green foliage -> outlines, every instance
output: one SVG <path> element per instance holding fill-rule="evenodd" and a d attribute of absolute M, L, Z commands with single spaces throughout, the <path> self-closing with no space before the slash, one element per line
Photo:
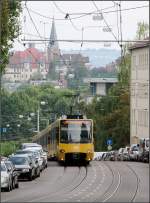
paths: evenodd
<path fill-rule="evenodd" d="M 21 1 L 17 0 L 3 0 L 1 1 L 0 2 L 0 23 L 1 27 L 0 40 L 1 47 L 0 48 L 1 60 L 0 69 L 0 73 L 2 73 L 4 71 L 5 67 L 8 62 L 9 50 L 11 48 L 15 38 L 19 35 L 19 33 L 20 27 L 18 18 L 20 14 L 21 10 Z"/>
<path fill-rule="evenodd" d="M 136 39 L 137 39 L 141 40 L 144 39 L 149 36 L 149 24 L 145 22 L 139 22 L 137 25 Z"/>
<path fill-rule="evenodd" d="M 44 129 L 47 125 L 52 119 L 54 115 L 57 117 L 61 116 L 63 114 L 68 114 L 70 111 L 70 105 L 73 103 L 72 98 L 72 95 L 76 94 L 72 90 L 62 89 L 55 89 L 50 85 L 43 85 L 39 86 L 31 86 L 22 88 L 18 91 L 10 94 L 3 89 L 2 92 L 2 97 L 1 101 L 3 106 L 1 114 L 2 114 L 2 127 L 6 127 L 8 123 L 11 126 L 7 128 L 7 133 L 2 133 L 2 138 L 3 140 L 24 138 L 29 139 L 34 133 L 33 131 L 37 130 L 37 109 L 40 108 L 40 130 Z M 40 105 L 40 101 L 45 101 L 46 104 L 44 106 Z M 23 118 L 19 118 L 19 115 L 23 115 Z M 35 115 L 31 117 L 31 113 L 34 113 Z M 16 126 L 20 123 L 20 127 Z"/>
<path fill-rule="evenodd" d="M 19 142 L 14 141 L 10 141 L 8 142 L 1 142 L 0 147 L 0 154 L 3 156 L 7 156 L 13 153 L 18 149 L 19 149 Z"/>

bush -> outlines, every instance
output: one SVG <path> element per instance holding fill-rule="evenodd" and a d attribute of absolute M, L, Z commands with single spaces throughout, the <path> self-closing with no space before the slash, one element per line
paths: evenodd
<path fill-rule="evenodd" d="M 16 151 L 19 147 L 19 146 L 18 142 L 14 141 L 7 141 L 5 142 L 1 142 L 0 147 L 0 154 L 3 156 L 8 156 Z"/>

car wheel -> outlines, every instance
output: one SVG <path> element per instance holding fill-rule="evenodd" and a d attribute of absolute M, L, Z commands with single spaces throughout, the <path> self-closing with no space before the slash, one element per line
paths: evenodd
<path fill-rule="evenodd" d="M 33 172 L 31 172 L 28 178 L 30 182 L 31 180 L 32 182 L 32 176 L 33 178 L 32 173 Z"/>
<path fill-rule="evenodd" d="M 17 182 L 17 185 L 16 183 L 15 188 L 19 188 L 19 182 Z"/>
<path fill-rule="evenodd" d="M 12 182 L 12 189 L 15 189 L 15 178 Z"/>
<path fill-rule="evenodd" d="M 9 183 L 8 187 L 6 189 L 7 192 L 10 192 L 11 190 L 11 184 Z"/>

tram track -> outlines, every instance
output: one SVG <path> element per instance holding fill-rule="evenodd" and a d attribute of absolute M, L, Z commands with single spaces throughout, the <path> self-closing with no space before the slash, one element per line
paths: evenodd
<path fill-rule="evenodd" d="M 138 202 L 139 200 L 143 200 L 147 201 L 148 197 L 148 181 L 146 178 L 148 174 L 148 166 L 140 163 L 124 162 L 106 162 L 102 161 L 100 162 L 92 161 L 88 167 L 82 166 L 68 166 L 62 167 L 55 163 L 49 163 L 48 170 L 44 174 L 42 173 L 40 178 L 35 181 L 30 182 L 22 182 L 18 192 L 14 190 L 12 193 L 2 193 L 2 202 L 67 202 Z"/>
<path fill-rule="evenodd" d="M 133 167 L 131 167 L 127 164 L 125 165 L 133 172 L 135 176 L 137 181 L 135 193 L 134 192 L 132 199 L 131 197 L 131 202 L 134 202 L 135 199 L 138 191 L 139 187 L 140 180 L 137 174 L 132 168 Z"/>
<path fill-rule="evenodd" d="M 121 175 L 119 171 L 116 172 L 117 174 L 118 181 L 117 186 L 115 182 L 116 176 L 116 175 L 113 170 L 109 165 L 110 164 L 103 163 L 109 170 L 110 171 L 112 175 L 112 179 L 110 184 L 109 185 L 106 189 L 98 198 L 94 199 L 94 202 L 100 201 L 101 202 L 105 202 L 113 196 L 117 191 L 121 183 Z M 116 185 L 116 186 L 114 189 L 113 186 Z M 110 193 L 111 191 L 112 189 L 112 193 Z M 104 171 L 104 166 L 103 169 Z"/>
<path fill-rule="evenodd" d="M 67 170 L 71 169 L 70 168 L 70 166 L 65 166 L 64 169 L 65 172 L 61 179 L 63 180 L 59 180 L 60 182 L 59 181 L 59 186 L 61 185 L 61 181 L 63 183 L 63 187 L 61 187 L 57 188 L 57 191 L 52 192 L 47 195 L 46 195 L 43 197 L 35 199 L 30 200 L 30 202 L 38 201 L 38 202 L 43 200 L 49 198 L 54 201 L 57 201 L 57 199 L 61 199 L 64 195 L 74 191 L 74 190 L 78 188 L 81 183 L 82 185 L 82 182 L 86 179 L 87 175 L 87 169 L 88 168 L 84 167 L 85 171 L 85 175 L 82 175 L 81 170 L 84 168 L 82 167 L 76 167 L 74 168 L 78 168 L 78 172 L 77 173 L 73 178 L 72 181 L 70 178 L 68 182 L 66 181 L 65 183 L 64 179 L 66 179 L 63 177 L 68 175 Z M 71 190 L 70 188 L 73 184 L 73 188 Z M 56 182 L 53 184 L 56 185 Z M 83 176 L 82 178 L 79 176 Z"/>

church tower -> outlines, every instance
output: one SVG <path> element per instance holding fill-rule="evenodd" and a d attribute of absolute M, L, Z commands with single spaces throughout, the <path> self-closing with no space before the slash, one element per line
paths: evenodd
<path fill-rule="evenodd" d="M 57 40 L 56 42 L 57 38 L 56 30 L 55 25 L 55 21 L 53 17 L 52 25 L 51 29 L 50 38 L 47 49 L 47 56 L 49 67 L 49 73 L 53 67 L 54 69 L 54 62 L 55 64 L 59 63 L 60 56 L 60 52 L 58 42 Z"/>

